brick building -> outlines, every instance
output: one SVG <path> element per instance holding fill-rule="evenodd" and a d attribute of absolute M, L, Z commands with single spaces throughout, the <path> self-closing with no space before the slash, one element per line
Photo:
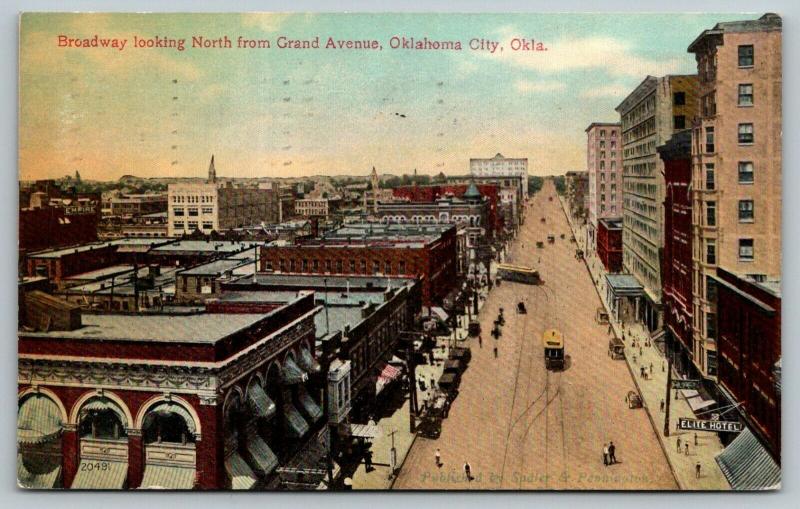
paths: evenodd
<path fill-rule="evenodd" d="M 19 330 L 18 477 L 22 485 L 35 488 L 110 489 L 160 488 L 175 489 L 247 489 L 269 485 L 277 467 L 299 454 L 317 440 L 322 411 L 307 379 L 320 369 L 313 357 L 315 302 L 312 294 L 258 313 L 211 313 L 156 315 L 83 314 L 81 324 L 68 330 Z"/>
<path fill-rule="evenodd" d="M 738 276 L 719 267 L 714 282 L 718 310 L 717 350 L 719 358 L 718 384 L 727 400 L 728 405 L 740 404 L 738 410 L 752 432 L 761 439 L 777 463 L 780 463 L 781 437 L 781 400 L 777 388 L 778 380 L 774 370 L 781 358 L 781 289 L 779 280 Z"/>
<path fill-rule="evenodd" d="M 469 184 L 444 184 L 442 185 L 427 185 L 421 186 L 415 185 L 395 187 L 392 191 L 394 197 L 417 203 L 432 203 L 441 198 L 451 195 L 461 199 L 469 188 Z M 495 184 L 475 184 L 481 196 L 485 197 L 488 202 L 488 216 L 485 224 L 490 225 L 495 236 L 501 233 L 504 227 L 504 218 L 500 211 L 500 187 Z"/>
<path fill-rule="evenodd" d="M 265 246 L 260 255 L 261 270 L 278 273 L 398 276 L 412 276 L 421 280 L 423 304 L 427 306 L 441 301 L 455 284 L 457 267 L 456 234 L 456 225 L 445 225 L 429 224 L 424 225 L 360 223 L 350 224 L 326 233 L 323 237 L 288 246 Z"/>
<path fill-rule="evenodd" d="M 662 273 L 662 292 L 667 350 L 677 371 L 693 378 L 697 375 L 692 363 L 693 339 L 692 335 L 693 319 L 692 288 L 692 217 L 691 178 L 691 130 L 685 130 L 674 134 L 666 144 L 657 148 L 664 165 L 665 190 L 664 205 L 664 228 L 665 232 Z"/>
<path fill-rule="evenodd" d="M 101 197 L 99 193 L 79 193 L 72 189 L 64 191 L 51 180 L 43 180 L 20 189 L 19 232 L 19 248 L 21 256 L 28 252 L 96 241 L 98 237 L 98 229 L 101 213 Z"/>
<path fill-rule="evenodd" d="M 587 136 L 587 167 L 588 177 L 587 226 L 588 244 L 594 247 L 598 226 L 598 219 L 605 217 L 621 217 L 622 211 L 622 168 L 621 123 L 594 122 L 585 129 Z"/>
<path fill-rule="evenodd" d="M 598 219 L 597 240 L 597 253 L 606 270 L 611 273 L 618 273 L 622 271 L 622 222 L 621 218 L 607 218 Z"/>

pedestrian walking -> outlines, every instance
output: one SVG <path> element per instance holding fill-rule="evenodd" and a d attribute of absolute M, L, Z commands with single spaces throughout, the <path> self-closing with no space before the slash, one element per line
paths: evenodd
<path fill-rule="evenodd" d="M 680 453 L 681 451 L 681 439 L 679 436 L 677 439 L 677 452 Z"/>
<path fill-rule="evenodd" d="M 493 348 L 494 357 L 497 358 L 498 358 L 498 348 L 496 344 L 495 345 Z"/>
<path fill-rule="evenodd" d="M 694 444 L 696 448 L 698 445 L 698 438 L 697 433 L 694 433 Z"/>
<path fill-rule="evenodd" d="M 689 443 L 688 441 L 684 443 L 685 448 L 684 446 L 685 451 L 685 455 L 689 456 Z"/>
<path fill-rule="evenodd" d="M 660 402 L 660 411 L 663 413 L 665 410 L 665 400 L 662 398 Z"/>
<path fill-rule="evenodd" d="M 467 480 L 470 481 L 472 480 L 471 472 L 471 468 L 470 464 L 466 461 L 465 460 L 464 466 L 464 470 Z"/>
<path fill-rule="evenodd" d="M 640 376 L 643 380 L 645 377 L 645 368 L 642 364 L 642 366 L 640 366 Z"/>
<path fill-rule="evenodd" d="M 653 370 L 653 365 L 651 362 L 649 365 L 649 374 L 652 378 Z"/>
<path fill-rule="evenodd" d="M 639 346 L 639 356 L 642 357 L 643 355 L 643 350 L 641 346 Z"/>
<path fill-rule="evenodd" d="M 632 361 L 635 365 L 637 362 L 637 357 L 635 353 L 634 353 L 632 357 Z"/>
<path fill-rule="evenodd" d="M 481 347 L 482 349 L 482 335 L 479 334 L 478 339 L 480 349 Z"/>
<path fill-rule="evenodd" d="M 608 444 L 604 444 L 603 451 L 603 460 L 604 466 L 608 466 L 609 462 L 609 449 Z"/>
<path fill-rule="evenodd" d="M 612 440 L 609 445 L 608 452 L 609 450 L 609 464 L 613 464 L 617 463 L 615 452 L 616 449 L 614 444 Z"/>
<path fill-rule="evenodd" d="M 662 373 L 665 372 L 665 363 L 662 359 L 661 368 L 662 366 Z"/>
<path fill-rule="evenodd" d="M 698 478 L 699 480 L 701 473 L 701 463 L 698 461 L 695 466 L 696 478 Z"/>
<path fill-rule="evenodd" d="M 436 466 L 440 468 L 442 466 L 440 449 L 438 447 L 435 452 L 435 458 Z"/>

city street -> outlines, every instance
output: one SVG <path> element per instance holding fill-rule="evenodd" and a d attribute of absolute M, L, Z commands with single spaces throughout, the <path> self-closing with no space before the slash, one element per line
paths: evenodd
<path fill-rule="evenodd" d="M 601 305 L 584 262 L 575 258 L 576 244 L 570 241 L 570 230 L 551 180 L 547 179 L 542 190 L 531 198 L 521 232 L 511 247 L 507 262 L 538 268 L 544 284 L 536 287 L 506 281 L 492 290 L 480 314 L 483 340 L 482 349 L 476 337 L 470 340 L 472 360 L 462 379 L 459 393 L 437 440 L 417 438 L 393 487 L 399 489 L 677 489 L 677 485 L 644 409 L 628 409 L 625 395 L 636 388 L 624 361 L 608 357 L 608 326 L 595 322 L 596 309 Z M 546 371 L 541 340 L 544 329 L 556 328 L 565 335 L 565 371 Z M 500 340 L 494 340 L 490 333 L 499 308 L 503 307 L 506 322 Z M 603 463 L 603 446 L 613 440 L 618 463 L 606 467 Z M 467 480 L 462 469 L 466 460 L 471 466 L 473 480 Z M 523 299 L 529 313 L 517 315 L 516 304 Z M 441 451 L 442 467 L 435 466 L 435 451 Z M 546 241 L 549 234 L 556 235 L 553 245 Z M 536 248 L 536 241 L 544 242 L 544 248 Z M 496 359 L 492 347 L 498 346 Z"/>

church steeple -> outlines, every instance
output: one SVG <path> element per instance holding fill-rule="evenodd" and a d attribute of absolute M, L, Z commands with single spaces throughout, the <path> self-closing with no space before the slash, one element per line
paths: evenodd
<path fill-rule="evenodd" d="M 215 183 L 216 181 L 216 171 L 214 163 L 214 156 L 212 153 L 212 155 L 208 171 L 208 182 L 211 183 Z"/>

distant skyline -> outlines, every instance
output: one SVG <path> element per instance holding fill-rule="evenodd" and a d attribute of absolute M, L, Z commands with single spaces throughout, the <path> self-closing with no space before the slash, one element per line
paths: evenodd
<path fill-rule="evenodd" d="M 114 180 L 127 174 L 143 177 L 205 177 L 212 152 L 220 177 L 296 177 L 316 175 L 367 175 L 375 165 L 379 173 L 467 174 L 471 157 L 528 157 L 531 175 L 547 175 L 585 169 L 585 128 L 594 121 L 618 121 L 614 107 L 649 74 L 694 73 L 694 57 L 685 50 L 696 35 L 720 21 L 757 18 L 760 14 L 353 14 L 74 14 L 26 13 L 21 20 L 19 159 L 21 180 L 56 178 L 79 171 L 86 180 Z M 133 38 L 184 38 L 189 46 L 193 35 L 221 37 L 271 40 L 272 49 L 133 49 Z M 384 50 L 277 49 L 278 36 L 298 39 L 377 40 Z M 462 42 L 462 52 L 389 49 L 389 39 L 393 36 Z M 81 39 L 95 37 L 128 39 L 126 49 L 58 47 L 58 35 Z M 505 50 L 492 54 L 468 49 L 472 38 L 499 41 Z M 542 42 L 548 51 L 511 51 L 510 40 L 516 37 Z"/>

